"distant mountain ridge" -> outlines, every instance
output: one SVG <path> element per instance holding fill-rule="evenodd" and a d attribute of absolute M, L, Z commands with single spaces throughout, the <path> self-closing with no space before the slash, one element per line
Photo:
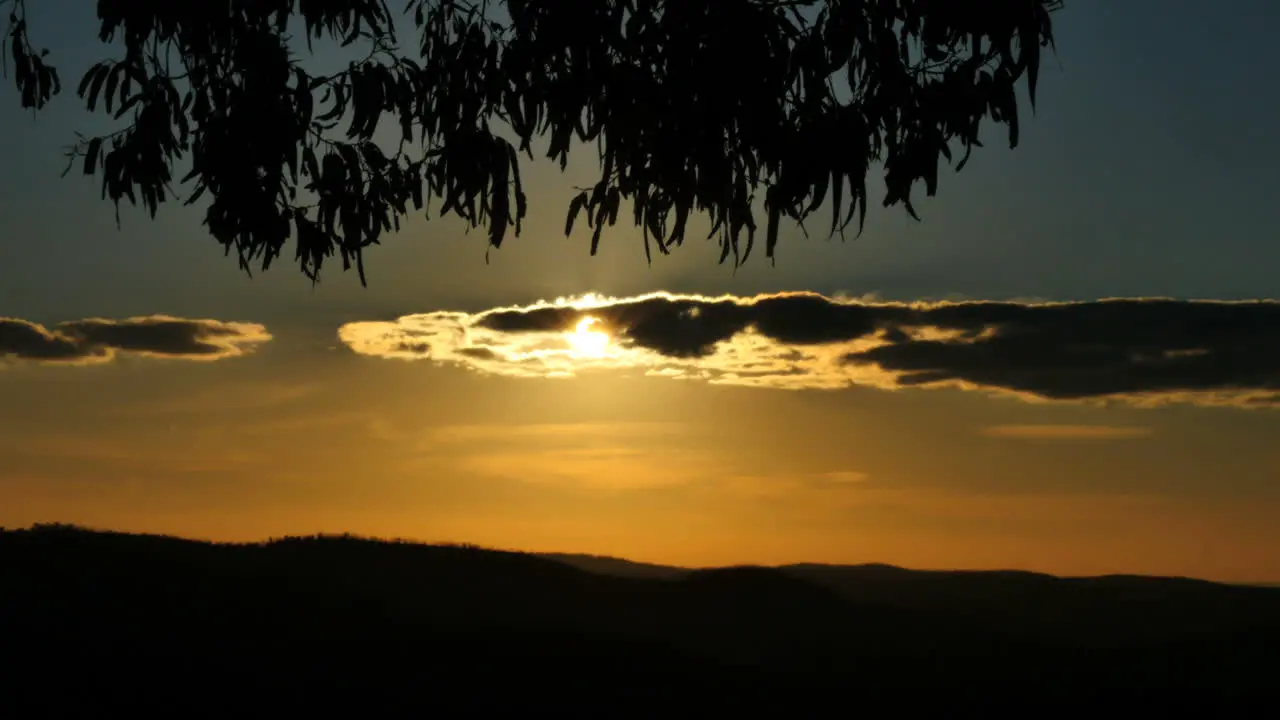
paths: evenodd
<path fill-rule="evenodd" d="M 1029 573 L 921 572 L 886 566 L 731 567 L 691 570 L 585 556 L 532 554 L 339 536 L 294 538 L 235 545 L 46 526 L 0 533 L 0 635 L 5 653 L 21 660 L 0 676 L 0 717 L 225 717 L 252 708 L 254 716 L 290 717 L 311 713 L 398 717 L 556 712 L 597 717 L 666 717 L 678 705 L 682 715 L 824 717 L 853 698 L 872 709 L 891 702 L 898 716 L 1070 716 L 1137 702 L 1147 711 L 1248 708 L 1272 701 L 1272 679 L 1280 674 L 1280 590 L 1231 586 L 1192 580 L 1126 577 L 1067 579 Z"/>
<path fill-rule="evenodd" d="M 676 579 L 696 569 L 640 562 L 609 556 L 572 553 L 535 553 L 539 556 L 560 562 L 590 572 L 613 575 L 620 577 L 664 579 Z"/>
<path fill-rule="evenodd" d="M 687 567 L 634 561 L 613 556 L 584 553 L 542 552 L 535 555 L 569 564 L 584 570 L 627 577 L 675 578 L 691 572 L 729 567 L 752 566 L 788 571 L 843 570 L 865 573 L 869 575 L 880 574 L 970 575 L 1030 577 L 1070 581 L 1118 581 L 1124 579 L 1144 579 L 1168 581 L 1181 581 L 1230 586 L 1257 587 L 1280 587 L 1280 582 L 1229 583 L 1184 576 L 1169 576 L 1120 573 L 1088 576 L 1059 576 L 1044 572 L 1007 569 L 954 569 L 950 570 L 909 568 L 885 563 L 791 563 L 779 565 L 751 565 Z"/>
<path fill-rule="evenodd" d="M 879 563 L 848 565 L 799 563 L 765 568 L 831 588 L 855 601 L 911 608 L 956 619 L 1015 628 L 1019 632 L 1059 642 L 1137 641 L 1170 634 L 1213 631 L 1235 626 L 1248 616 L 1261 620 L 1280 619 L 1273 603 L 1280 601 L 1280 588 L 1219 583 L 1194 578 L 1128 575 L 1069 577 L 1019 570 L 917 570 Z M 623 559 L 582 554 L 546 553 L 540 555 L 589 571 L 633 578 L 676 580 L 720 568 L 685 568 L 633 562 Z M 1236 609 L 1231 613 L 1217 614 L 1228 601 Z"/>

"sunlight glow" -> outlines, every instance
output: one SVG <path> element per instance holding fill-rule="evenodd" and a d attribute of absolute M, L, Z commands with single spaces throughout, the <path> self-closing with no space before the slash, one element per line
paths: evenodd
<path fill-rule="evenodd" d="M 609 345 L 610 338 L 605 332 L 591 329 L 591 326 L 599 322 L 597 318 L 588 316 L 582 318 L 571 332 L 566 333 L 566 339 L 574 356 L 580 358 L 600 358 L 606 355 Z"/>
<path fill-rule="evenodd" d="M 870 387 L 884 389 L 947 388 L 1016 397 L 1026 403 L 1121 403 L 1138 408 L 1190 403 L 1205 406 L 1249 408 L 1280 407 L 1280 394 L 1269 376 L 1242 387 L 1206 356 L 1239 352 L 1258 332 L 1266 333 L 1280 308 L 1280 301 L 1179 301 L 1162 298 L 1125 298 L 1070 302 L 1014 301 L 867 301 L 798 291 L 746 296 L 703 296 L 659 292 L 620 299 L 591 294 L 468 313 L 442 310 L 403 316 L 395 320 L 346 323 L 338 330 L 341 343 L 359 354 L 386 358 L 421 359 L 507 377 L 567 378 L 598 371 L 702 381 L 711 384 L 798 390 Z M 1170 363 L 1199 367 L 1213 381 L 1196 391 L 1169 390 L 1161 385 L 1159 369 Z M 1020 341 L 1009 343 L 1008 334 L 1026 333 L 1072 356 L 1096 381 L 1084 392 L 1079 374 L 1046 352 L 1022 353 Z M 1177 318 L 1229 314 L 1244 336 L 1204 336 L 1201 323 L 1178 323 Z M 1122 326 L 1144 318 L 1143 352 L 1136 356 Z M 1123 310 L 1106 314 L 1120 324 L 1113 328 L 1065 318 L 1094 318 L 1107 306 Z M 1121 375 L 1144 381 L 1121 393 L 1101 380 Z M 1092 352 L 1095 347 L 1114 348 L 1115 352 Z M 978 361 L 991 372 L 976 372 Z"/>

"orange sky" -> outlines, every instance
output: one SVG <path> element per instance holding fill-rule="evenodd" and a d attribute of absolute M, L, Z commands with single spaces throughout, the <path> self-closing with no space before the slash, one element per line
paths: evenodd
<path fill-rule="evenodd" d="M 1277 117 L 1280 84 L 1256 81 L 1240 68 L 1268 68 L 1279 3 L 1239 0 L 1232 14 L 1205 15 L 1202 2 L 1071 2 L 1056 20 L 1057 58 L 1044 62 L 1035 116 L 1026 113 L 1017 150 L 991 139 L 959 175 L 943 172 L 937 197 L 917 199 L 921 223 L 879 206 L 884 190 L 872 172 L 866 232 L 845 244 L 782 227 L 776 267 L 757 257 L 738 271 L 720 264 L 702 218 L 691 223 L 688 245 L 646 264 L 639 231 L 621 221 L 589 256 L 591 230 L 580 222 L 566 240 L 563 213 L 579 187 L 596 181 L 595 149 L 582 149 L 563 173 L 551 162 L 523 168 L 530 209 L 522 235 L 486 257 L 484 238 L 455 220 L 414 218 L 367 256 L 368 290 L 333 263 L 314 287 L 294 269 L 289 247 L 271 271 L 248 278 L 201 227 L 203 206 L 168 203 L 155 218 L 101 202 L 98 178 L 59 177 L 73 133 L 114 129 L 67 91 L 35 119 L 4 92 L 0 99 L 0 476 L 0 526 L 55 522 L 233 540 L 323 531 L 457 541 L 524 549 L 604 553 L 664 563 L 889 562 L 913 567 L 1020 568 L 1070 574 L 1147 573 L 1280 582 L 1280 323 L 1275 302 L 1226 307 L 1184 301 L 1280 299 Z M 484 310 L 594 292 L 629 299 L 648 292 L 727 294 L 744 305 L 760 294 L 798 291 L 866 301 L 866 330 L 855 317 L 826 344 L 806 342 L 838 325 L 821 314 L 741 310 L 740 326 L 700 348 L 695 317 L 605 313 L 592 328 L 614 337 L 567 339 L 579 318 L 547 335 L 484 326 Z M 79 72 L 104 56 L 90 3 L 32 2 L 32 22 L 72 90 Z M 912 303 L 941 298 L 1008 301 L 1002 307 L 901 309 L 875 299 Z M 1161 307 L 1097 303 L 1112 298 L 1179 298 Z M 1028 298 L 1082 302 L 1051 311 Z M 130 320 L 172 315 L 167 328 Z M 948 388 L 904 387 L 934 377 Z"/>
<path fill-rule="evenodd" d="M 16 363 L 0 374 L 5 403 L 0 413 L 0 524 L 12 527 L 45 520 L 227 540 L 249 540 L 290 533 L 352 532 L 536 550 L 602 553 L 655 562 L 698 565 L 752 562 L 887 562 L 914 567 L 1023 568 L 1068 574 L 1137 572 L 1251 581 L 1280 578 L 1280 505 L 1274 480 L 1280 472 L 1280 416 L 1271 411 L 1175 406 L 1152 408 L 1037 403 L 958 390 L 780 390 L 651 377 L 616 369 L 566 379 L 504 377 L 419 361 L 386 360 L 278 337 L 246 356 L 198 363 L 127 356 L 100 365 L 53 367 Z"/>

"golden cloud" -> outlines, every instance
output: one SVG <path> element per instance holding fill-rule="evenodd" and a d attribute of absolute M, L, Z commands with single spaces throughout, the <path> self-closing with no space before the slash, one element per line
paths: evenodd
<path fill-rule="evenodd" d="M 547 448 L 507 451 L 490 451 L 463 456 L 455 461 L 459 468 L 468 472 L 520 482 L 553 484 L 595 490 L 621 491 L 676 487 L 691 484 L 714 476 L 718 466 L 713 459 L 700 452 L 685 450 L 648 451 L 625 445 L 604 445 L 599 446 Z"/>
<path fill-rule="evenodd" d="M 448 425 L 434 428 L 430 434 L 434 442 L 451 444 L 458 443 L 525 440 L 541 442 L 591 439 L 596 440 L 626 438 L 642 435 L 674 435 L 682 431 L 684 427 L 681 423 L 657 422 L 610 422 L 606 423 L 562 423 Z"/>
<path fill-rule="evenodd" d="M 1152 428 L 1137 426 L 1084 425 L 1055 424 L 1036 425 L 1006 425 L 990 426 L 982 429 L 981 434 L 988 437 L 1010 439 L 1084 440 L 1114 440 L 1142 438 L 1151 436 L 1153 432 Z"/>
<path fill-rule="evenodd" d="M 1280 406 L 1280 304 L 1275 301 L 1185 301 L 1156 298 L 1108 299 L 1087 302 L 961 301 L 902 303 L 832 298 L 804 291 L 746 297 L 681 295 L 662 292 L 630 298 L 580 297 L 470 313 L 443 311 L 409 315 L 390 322 L 356 322 L 341 326 L 338 335 L 344 346 L 361 355 L 452 364 L 488 374 L 532 378 L 563 378 L 604 371 L 630 371 L 658 377 L 781 389 L 834 389 L 860 385 L 886 389 L 946 387 L 1009 394 L 1033 401 L 1115 401 L 1143 405 L 1178 402 L 1245 407 Z"/>

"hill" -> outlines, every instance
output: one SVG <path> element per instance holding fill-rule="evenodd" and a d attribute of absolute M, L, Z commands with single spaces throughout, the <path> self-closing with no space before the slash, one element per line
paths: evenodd
<path fill-rule="evenodd" d="M 12 671 L 0 675 L 0 717 L 160 717 L 291 716 L 313 713 L 378 717 L 461 716 L 540 712 L 598 717 L 646 717 L 675 714 L 825 716 L 838 709 L 910 716 L 1079 713 L 1139 702 L 1147 711 L 1236 708 L 1265 701 L 1280 665 L 1273 650 L 1280 638 L 1280 591 L 1160 578 L 1061 579 L 1024 573 L 926 573 L 879 566 L 736 567 L 663 573 L 660 566 L 624 566 L 632 573 L 588 571 L 559 557 L 342 537 L 287 538 L 263 543 L 234 545 L 45 526 L 0 533 L 0 637 Z"/>
<path fill-rule="evenodd" d="M 1149 577 L 1123 575 L 1066 578 L 1024 571 L 921 571 L 880 564 L 847 565 L 793 564 L 771 569 L 833 589 L 853 601 L 914 609 L 935 617 L 944 616 L 953 621 L 968 621 L 1054 642 L 1087 646 L 1126 645 L 1137 641 L 1186 637 L 1227 630 L 1248 623 L 1264 624 L 1277 620 L 1276 587 L 1228 585 L 1187 578 Z M 629 578 L 678 579 L 701 571 L 591 555 L 550 553 L 540 555 L 588 571 Z"/>

